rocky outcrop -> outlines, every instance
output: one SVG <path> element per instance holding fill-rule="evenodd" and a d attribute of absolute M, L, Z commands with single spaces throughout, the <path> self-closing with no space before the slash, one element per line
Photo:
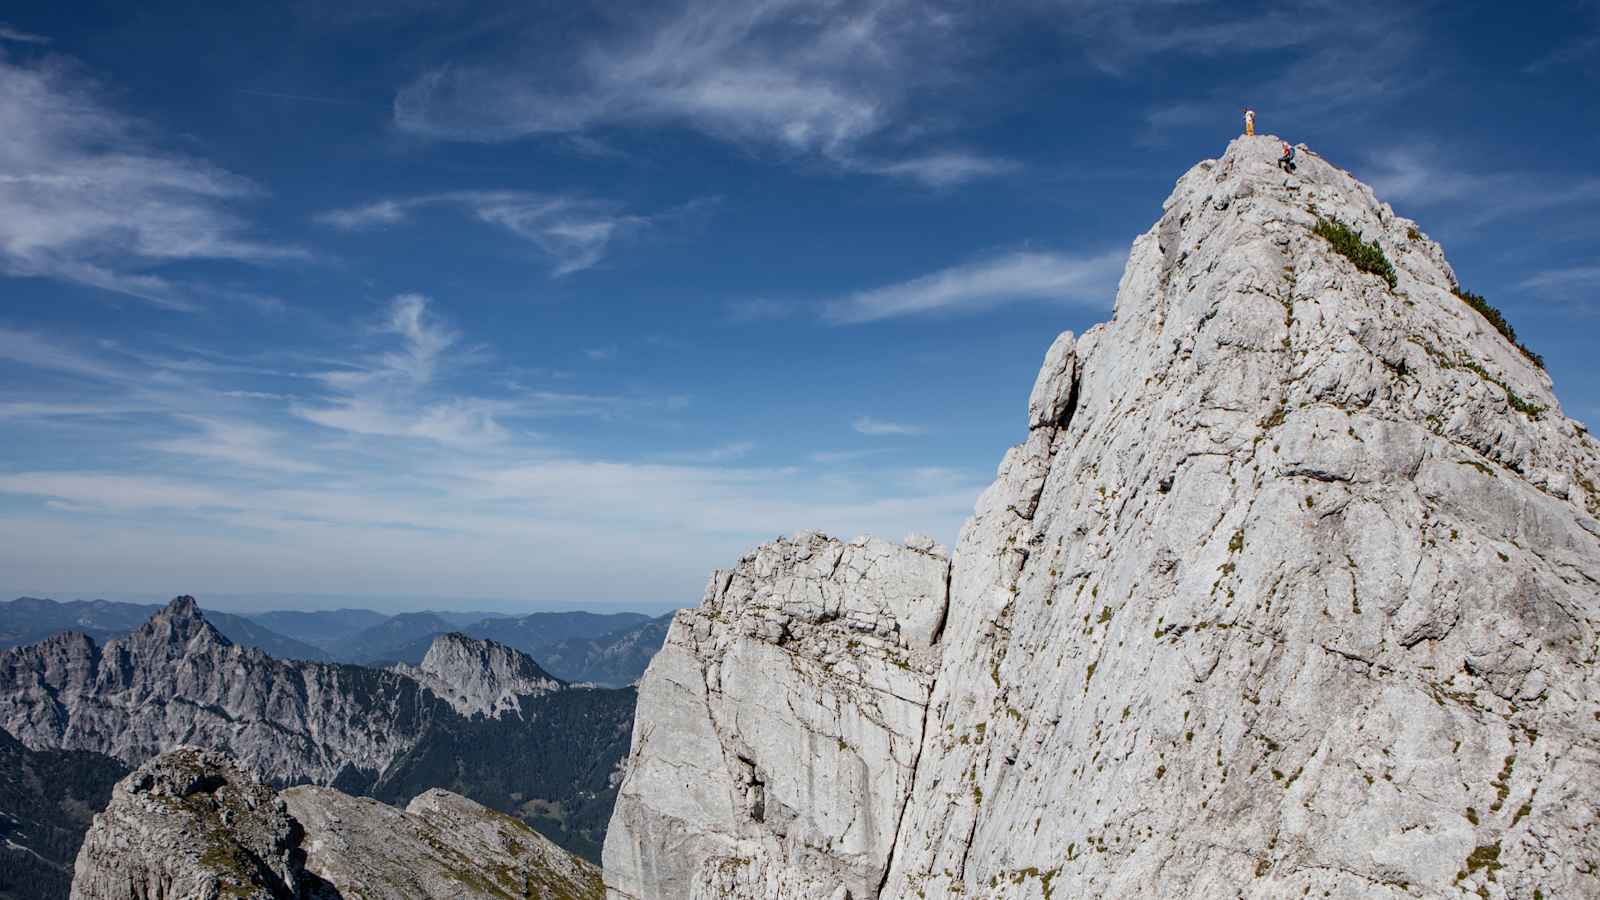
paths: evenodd
<path fill-rule="evenodd" d="M 224 897 L 263 900 L 497 900 L 532 898 L 539 900 L 596 900 L 604 894 L 597 867 L 571 856 L 518 821 L 445 790 L 430 790 L 415 798 L 404 811 L 329 788 L 302 786 L 276 794 L 221 754 L 185 748 L 158 756 L 118 784 L 106 810 L 97 816 L 78 856 L 72 888 L 73 900 L 219 900 Z"/>
<path fill-rule="evenodd" d="M 335 889 L 341 900 L 413 900 L 417 898 L 537 898 L 541 900 L 599 900 L 605 895 L 598 868 L 565 852 L 516 820 L 448 791 L 431 790 L 415 798 L 403 812 L 373 800 L 351 797 L 330 788 L 304 786 L 285 790 L 281 795 L 292 815 L 305 827 L 306 870 Z"/>
<path fill-rule="evenodd" d="M 1009 452 L 959 540 L 908 802 L 876 806 L 869 818 L 897 822 L 882 884 L 839 883 L 851 897 L 1556 897 L 1600 895 L 1600 810 L 1591 800 L 1600 780 L 1600 522 L 1600 444 L 1560 411 L 1547 376 L 1466 302 L 1440 248 L 1351 176 L 1304 149 L 1292 178 L 1275 169 L 1276 138 L 1242 138 L 1182 177 L 1156 226 L 1134 242 L 1111 322 L 1053 343 L 1029 403 L 1027 440 Z M 674 751 L 725 746 L 751 726 L 694 716 L 693 673 L 715 669 L 722 684 L 761 680 L 804 657 L 777 645 L 768 659 L 722 659 L 675 639 L 715 607 L 681 616 L 639 690 L 687 698 L 664 717 L 642 702 L 624 795 L 650 781 L 661 792 L 641 802 L 687 821 L 680 863 L 622 866 L 607 879 L 616 897 L 687 897 L 729 865 L 699 849 L 744 839 L 750 828 L 714 791 L 670 789 Z M 855 855 L 827 849 L 769 858 L 765 882 L 804 885 L 794 895 L 824 898 Z M 1342 221 L 1393 263 L 1393 280 L 1357 267 L 1316 230 L 1319 222 Z M 725 879 L 720 897 L 771 897 L 758 882 Z M 635 831 L 639 805 L 618 804 L 612 840 Z M 807 718 L 774 702 L 770 715 L 797 729 Z M 833 806 L 796 806 L 799 822 Z"/>
<path fill-rule="evenodd" d="M 300 895 L 303 854 L 299 848 L 303 833 L 274 794 L 221 754 L 182 748 L 151 761 L 117 784 L 106 810 L 96 816 L 77 858 L 71 900 L 142 900 L 146 898 L 292 900 Z"/>
<path fill-rule="evenodd" d="M 411 674 L 351 665 L 283 661 L 231 643 L 205 621 L 192 598 L 179 597 L 132 634 L 100 645 L 80 634 L 68 633 L 0 653 L 0 724 L 32 749 L 71 749 L 107 754 L 133 767 L 177 746 L 192 745 L 225 752 L 259 778 L 276 785 L 321 784 L 400 803 L 431 787 L 445 787 L 525 817 L 569 848 L 597 856 L 615 789 L 609 778 L 627 749 L 634 692 L 570 688 L 546 676 L 532 661 L 508 648 L 460 637 L 447 640 L 429 664 Z"/>
<path fill-rule="evenodd" d="M 494 719 L 506 714 L 521 716 L 521 697 L 538 696 L 562 689 L 566 686 L 548 674 L 529 657 L 513 649 L 492 641 L 475 639 L 459 633 L 448 633 L 435 638 L 419 667 L 398 663 L 392 669 L 417 681 L 445 700 L 462 716 L 482 715 Z"/>
<path fill-rule="evenodd" d="M 729 571 L 714 573 L 700 608 L 680 612 L 641 686 L 639 722 L 603 856 L 609 885 L 617 897 L 660 896 L 664 884 L 678 896 L 822 897 L 840 887 L 864 897 L 884 876 L 901 807 L 910 788 L 935 661 L 932 649 L 945 615 L 948 561 L 929 539 L 902 547 L 871 539 L 846 544 L 814 533 L 765 545 Z"/>

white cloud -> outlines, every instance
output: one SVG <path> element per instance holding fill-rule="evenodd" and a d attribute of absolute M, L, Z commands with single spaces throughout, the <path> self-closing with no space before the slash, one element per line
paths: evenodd
<path fill-rule="evenodd" d="M 322 467 L 288 454 L 282 449 L 283 439 L 272 430 L 252 423 L 194 416 L 182 418 L 199 429 L 198 433 L 152 442 L 147 445 L 150 449 L 183 456 L 226 463 L 243 468 L 291 474 L 305 474 L 323 471 Z"/>
<path fill-rule="evenodd" d="M 756 322 L 781 320 L 793 315 L 796 309 L 793 304 L 766 298 L 755 298 L 746 300 L 734 301 L 726 304 L 726 317 L 731 322 L 741 324 Z"/>
<path fill-rule="evenodd" d="M 22 31 L 4 23 L 0 23 L 0 41 L 9 41 L 21 43 L 41 45 L 50 43 L 50 38 L 43 36 Z"/>
<path fill-rule="evenodd" d="M 614 361 L 617 357 L 618 351 L 615 346 L 607 346 L 609 347 L 590 348 L 583 351 L 590 360 L 598 362 L 605 362 Z"/>
<path fill-rule="evenodd" d="M 111 416 L 147 411 L 144 407 L 133 405 L 116 405 L 112 404 L 18 401 L 0 403 L 0 419 L 36 419 Z"/>
<path fill-rule="evenodd" d="M 1525 279 L 1520 283 L 1521 287 L 1537 290 L 1546 290 L 1577 287 L 1600 287 L 1600 266 L 1577 266 L 1539 272 Z"/>
<path fill-rule="evenodd" d="M 154 509 L 176 509 L 187 510 L 227 506 L 229 501 L 225 493 L 204 485 L 168 479 L 99 472 L 54 472 L 44 471 L 0 475 L 0 493 L 28 495 L 49 499 L 63 509 L 101 509 L 121 512 Z"/>
<path fill-rule="evenodd" d="M 827 303 L 825 318 L 839 324 L 867 323 L 901 316 L 979 310 L 1015 301 L 1069 301 L 1093 307 L 1110 307 L 1126 253 L 1111 253 L 1095 256 L 1077 256 L 1055 253 L 1023 251 L 942 270 L 901 283 L 864 291 Z"/>
<path fill-rule="evenodd" d="M 132 377 L 128 372 L 100 357 L 88 354 L 33 333 L 0 328 L 0 359 L 35 368 L 59 372 L 95 380 L 118 382 L 127 380 Z"/>
<path fill-rule="evenodd" d="M 711 464 L 729 462 L 747 457 L 755 448 L 755 442 L 741 441 L 726 444 L 699 451 L 670 454 L 669 458 L 678 462 L 704 464 Z"/>
<path fill-rule="evenodd" d="M 147 138 L 148 127 L 109 108 L 101 99 L 99 88 L 74 68 L 56 60 L 30 65 L 0 59 L 0 239 L 0 273 L 16 277 L 44 277 L 71 281 L 137 297 L 174 309 L 192 309 L 192 292 L 149 270 L 169 262 L 196 259 L 265 260 L 304 255 L 300 250 L 254 240 L 227 204 L 258 193 L 252 183 L 201 160 L 157 149 Z"/>
<path fill-rule="evenodd" d="M 885 448 L 877 448 L 873 449 L 848 451 L 828 451 L 816 452 L 809 455 L 808 459 L 812 462 L 825 465 L 833 465 L 856 460 L 886 452 Z"/>
<path fill-rule="evenodd" d="M 581 46 L 519 53 L 498 63 L 442 66 L 425 73 L 396 95 L 393 119 L 402 130 L 438 138 L 495 142 L 533 135 L 572 134 L 605 127 L 677 125 L 740 144 L 772 146 L 791 153 L 817 154 L 848 168 L 946 185 L 1004 171 L 1009 163 L 953 152 L 916 155 L 903 162 L 877 160 L 862 150 L 871 141 L 902 129 L 911 96 L 920 88 L 948 82 L 947 63 L 963 53 L 969 35 L 952 11 L 912 0 L 693 0 L 629 16 L 613 34 Z"/>
<path fill-rule="evenodd" d="M 1436 148 L 1414 145 L 1389 148 L 1373 155 L 1366 171 L 1359 173 L 1380 198 L 1392 203 L 1426 209 L 1451 205 L 1463 206 L 1468 214 L 1459 221 L 1472 228 L 1496 219 L 1561 207 L 1600 203 L 1600 178 L 1561 179 L 1528 172 L 1476 172 L 1457 167 Z"/>
<path fill-rule="evenodd" d="M 865 435 L 874 436 L 909 436 L 925 434 L 927 430 L 923 427 L 863 416 L 855 419 L 852 425 L 855 431 Z"/>
<path fill-rule="evenodd" d="M 546 195 L 517 191 L 463 191 L 378 201 L 364 206 L 327 211 L 316 216 L 318 222 L 343 230 L 360 231 L 409 223 L 419 210 L 441 207 L 455 209 L 530 242 L 554 262 L 554 274 L 558 277 L 587 269 L 597 264 L 615 241 L 649 227 L 659 218 L 621 213 L 602 203 L 574 196 Z"/>
<path fill-rule="evenodd" d="M 358 435 L 417 438 L 455 446 L 479 446 L 503 442 L 508 433 L 496 418 L 510 407 L 502 401 L 434 394 L 430 389 L 443 365 L 475 362 L 475 353 L 456 350 L 461 335 L 430 312 L 428 298 L 411 292 L 391 298 L 378 333 L 398 338 L 400 347 L 351 361 L 347 367 L 315 375 L 332 393 L 318 400 L 292 403 L 289 412 L 309 422 Z"/>
<path fill-rule="evenodd" d="M 854 162 L 854 167 L 877 174 L 906 178 L 934 188 L 948 187 L 1016 171 L 1021 167 L 1013 161 L 963 152 L 942 152 L 886 163 L 874 163 Z"/>

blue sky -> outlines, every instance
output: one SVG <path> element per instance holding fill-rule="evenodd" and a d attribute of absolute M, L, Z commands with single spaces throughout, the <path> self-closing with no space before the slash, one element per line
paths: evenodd
<path fill-rule="evenodd" d="M 377 4 L 7 3 L 0 31 L 0 562 L 0 590 L 68 597 L 197 594 L 219 606 L 363 601 L 377 606 L 656 607 L 696 602 L 709 572 L 762 540 L 806 528 L 897 537 L 923 530 L 949 543 L 1008 445 L 1022 438 L 1027 388 L 1052 336 L 1106 319 L 1129 241 L 1152 224 L 1176 177 L 1234 136 L 1242 104 L 1258 108 L 1261 124 L 1350 168 L 1443 244 L 1464 285 L 1491 298 L 1547 362 L 1569 415 L 1600 421 L 1600 191 L 1600 4 L 1197 3 L 1178 0 L 1039 0 L 978 5 L 869 0 L 486 4 L 412 1 Z"/>

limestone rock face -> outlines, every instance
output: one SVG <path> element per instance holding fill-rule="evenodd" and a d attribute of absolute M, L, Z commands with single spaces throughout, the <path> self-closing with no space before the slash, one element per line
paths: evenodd
<path fill-rule="evenodd" d="M 186 747 L 152 760 L 118 783 L 105 811 L 96 816 L 77 857 L 71 893 L 73 900 L 137 900 L 148 898 L 203 900 L 226 897 L 244 900 L 292 900 L 298 896 L 303 857 L 299 849 L 301 830 L 274 794 L 221 754 Z"/>
<path fill-rule="evenodd" d="M 464 716 L 483 715 L 489 718 L 521 715 L 520 697 L 538 696 L 562 689 L 565 685 L 544 671 L 527 655 L 493 641 L 475 639 L 459 633 L 449 633 L 435 638 L 419 667 L 397 664 L 394 669 L 426 686 Z"/>
<path fill-rule="evenodd" d="M 809 532 L 763 546 L 731 570 L 715 572 L 700 607 L 679 613 L 642 683 L 630 762 L 605 844 L 604 866 L 613 897 L 826 897 L 842 889 L 857 897 L 873 895 L 886 870 L 899 814 L 911 785 L 935 659 L 932 648 L 944 620 L 948 564 L 940 548 L 861 540 L 848 544 Z"/>
<path fill-rule="evenodd" d="M 433 789 L 416 797 L 403 812 L 374 800 L 351 797 L 330 788 L 303 786 L 283 790 L 281 797 L 296 820 L 305 827 L 306 870 L 325 885 L 320 896 L 345 900 L 417 900 L 421 898 L 536 898 L 540 900 L 599 900 L 604 894 L 598 867 L 572 856 L 516 820 L 448 791 Z"/>
<path fill-rule="evenodd" d="M 1052 345 L 1027 409 L 1027 439 L 1009 452 L 963 531 L 952 562 L 947 621 L 935 634 L 933 682 L 908 801 L 861 815 L 898 824 L 881 884 L 848 883 L 849 897 L 1600 897 L 1600 673 L 1600 444 L 1560 410 L 1547 376 L 1463 300 L 1442 251 L 1356 179 L 1307 150 L 1293 179 L 1275 169 L 1276 138 L 1241 138 L 1181 178 L 1156 226 L 1134 242 L 1111 321 Z M 644 678 L 628 786 L 696 750 L 712 751 L 774 726 L 755 714 L 730 725 L 695 717 L 694 673 L 715 671 L 720 684 L 760 682 L 803 658 L 775 641 L 770 659 L 715 655 L 686 640 L 711 605 L 675 623 L 672 657 Z M 734 804 L 686 769 L 650 803 L 677 812 L 699 848 L 749 833 Z M 814 856 L 767 856 L 768 879 L 803 885 L 794 895 L 825 898 L 847 855 L 820 845 Z M 619 897 L 692 897 L 682 866 L 622 866 L 610 885 Z M 1359 270 L 1313 230 L 1320 218 L 1340 221 L 1383 249 L 1396 280 Z M 680 696 L 674 716 L 652 720 L 645 696 Z M 764 715 L 798 729 L 807 718 L 774 701 Z M 758 886 L 727 880 L 723 897 L 767 897 Z M 819 807 L 793 806 L 796 822 L 817 814 Z M 617 822 L 639 813 L 619 802 Z"/>

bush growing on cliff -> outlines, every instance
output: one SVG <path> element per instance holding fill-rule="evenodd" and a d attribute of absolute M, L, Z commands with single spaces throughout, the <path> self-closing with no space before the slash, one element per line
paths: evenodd
<path fill-rule="evenodd" d="M 1384 279 L 1392 290 L 1397 284 L 1397 277 L 1394 268 L 1376 242 L 1367 243 L 1362 241 L 1359 234 L 1338 220 L 1319 218 L 1313 232 L 1329 241 L 1335 251 L 1346 257 L 1361 271 L 1378 275 Z"/>
<path fill-rule="evenodd" d="M 1455 295 L 1481 315 L 1531 362 L 1542 370 L 1546 367 L 1542 356 L 1533 351 L 1524 344 L 1517 342 L 1515 331 L 1498 309 L 1489 304 L 1483 296 L 1457 287 L 1454 291 Z"/>

